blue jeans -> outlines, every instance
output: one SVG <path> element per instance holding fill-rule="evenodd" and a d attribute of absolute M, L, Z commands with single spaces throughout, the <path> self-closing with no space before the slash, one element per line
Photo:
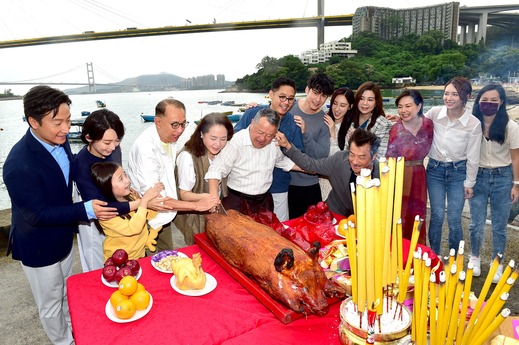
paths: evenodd
<path fill-rule="evenodd" d="M 426 170 L 426 176 L 431 212 L 429 231 L 429 238 L 430 246 L 439 257 L 441 255 L 440 251 L 442 239 L 442 230 L 445 214 L 445 206 L 447 200 L 447 218 L 449 229 L 449 248 L 458 249 L 459 243 L 463 239 L 463 235 L 461 223 L 461 217 L 465 201 L 464 194 L 464 181 L 466 178 L 466 161 L 450 162 L 446 162 L 438 161 L 430 158 Z"/>
<path fill-rule="evenodd" d="M 493 254 L 492 259 L 499 253 L 504 254 L 507 240 L 507 220 L 510 213 L 511 202 L 510 197 L 513 181 L 512 166 L 508 166 L 491 169 L 485 168 L 479 168 L 476 183 L 474 187 L 474 195 L 469 201 L 471 217 L 470 232 L 471 254 L 479 257 L 481 245 L 484 237 L 484 229 L 487 213 L 487 204 L 490 200 L 493 247 Z"/>

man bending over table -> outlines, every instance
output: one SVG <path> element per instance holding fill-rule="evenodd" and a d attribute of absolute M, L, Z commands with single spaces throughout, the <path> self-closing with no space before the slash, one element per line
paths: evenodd
<path fill-rule="evenodd" d="M 289 157 L 300 167 L 305 170 L 328 176 L 332 189 L 326 201 L 331 211 L 346 217 L 352 214 L 354 209 L 351 195 L 350 182 L 356 183 L 356 178 L 360 173 L 361 169 L 371 169 L 373 177 L 379 177 L 378 162 L 376 161 L 377 151 L 380 145 L 380 139 L 373 133 L 358 127 L 349 138 L 349 151 L 340 151 L 329 157 L 321 159 L 315 159 L 303 153 L 292 145 L 281 132 L 277 134 L 276 139 L 279 145 L 284 148 L 285 154 Z"/>

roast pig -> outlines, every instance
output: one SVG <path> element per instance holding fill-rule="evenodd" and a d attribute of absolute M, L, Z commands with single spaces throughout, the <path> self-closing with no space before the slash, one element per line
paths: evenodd
<path fill-rule="evenodd" d="M 230 264 L 257 281 L 261 288 L 274 298 L 296 312 L 307 314 L 312 313 L 319 315 L 325 315 L 329 308 L 324 290 L 328 280 L 317 262 L 318 252 L 318 247 L 311 248 L 308 255 L 298 246 L 281 236 L 275 231 L 269 227 L 256 222 L 251 218 L 233 210 L 228 210 L 226 215 L 215 213 L 207 216 L 205 228 L 208 237 L 215 247 Z"/>

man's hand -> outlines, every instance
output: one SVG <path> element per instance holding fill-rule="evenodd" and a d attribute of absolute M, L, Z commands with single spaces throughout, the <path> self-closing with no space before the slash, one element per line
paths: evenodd
<path fill-rule="evenodd" d="M 206 197 L 195 203 L 195 209 L 193 210 L 200 212 L 213 210 L 213 212 L 216 208 L 216 206 L 220 204 L 220 200 L 218 197 L 212 196 L 211 195 Z"/>
<path fill-rule="evenodd" d="M 147 206 L 148 208 L 159 212 L 162 211 L 166 211 L 173 210 L 173 207 L 172 207 L 165 202 L 172 200 L 174 200 L 170 197 L 163 197 L 159 195 L 149 201 Z"/>
<path fill-rule="evenodd" d="M 275 137 L 275 139 L 279 147 L 280 146 L 286 148 L 288 151 L 291 147 L 291 144 L 283 133 L 278 131 Z"/>
<path fill-rule="evenodd" d="M 102 201 L 94 199 L 93 201 L 92 199 L 92 205 L 94 213 L 97 219 L 102 221 L 107 220 L 109 220 L 119 215 L 118 214 L 117 209 L 112 207 L 107 207 L 107 202 Z"/>

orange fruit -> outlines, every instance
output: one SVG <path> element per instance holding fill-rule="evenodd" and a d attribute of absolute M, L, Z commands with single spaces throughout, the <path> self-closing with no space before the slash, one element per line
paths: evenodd
<path fill-rule="evenodd" d="M 110 302 L 113 307 L 115 308 L 118 303 L 123 300 L 127 300 L 128 298 L 128 296 L 122 295 L 120 291 L 118 290 L 117 290 L 113 292 L 110 298 Z"/>
<path fill-rule="evenodd" d="M 356 223 L 356 219 L 355 214 L 351 214 L 347 219 L 348 223 L 350 221 L 354 223 L 354 224 Z"/>
<path fill-rule="evenodd" d="M 138 287 L 138 283 L 135 277 L 128 275 L 130 276 L 127 276 L 123 277 L 119 283 L 119 290 L 122 294 L 126 296 L 130 296 L 136 292 Z"/>
<path fill-rule="evenodd" d="M 121 301 L 117 303 L 114 309 L 116 317 L 120 319 L 129 319 L 135 315 L 137 309 L 136 309 L 135 305 L 130 299 L 126 299 Z"/>
<path fill-rule="evenodd" d="M 148 306 L 150 302 L 150 294 L 146 291 L 137 291 L 137 292 L 133 294 L 130 298 L 131 301 L 134 302 L 135 306 L 137 310 L 145 310 Z"/>
<path fill-rule="evenodd" d="M 138 282 L 138 286 L 136 292 L 141 291 L 145 291 L 145 288 L 143 284 L 139 283 Z"/>

